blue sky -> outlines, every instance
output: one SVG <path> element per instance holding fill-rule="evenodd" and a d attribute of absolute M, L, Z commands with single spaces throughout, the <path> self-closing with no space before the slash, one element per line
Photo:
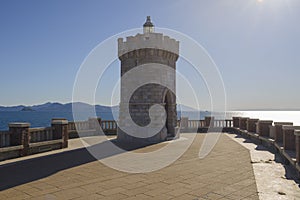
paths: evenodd
<path fill-rule="evenodd" d="M 141 0 L 121 1 L 81 1 L 75 0 L 29 1 L 1 0 L 0 5 L 0 88 L 1 94 L 0 105 L 38 104 L 50 101 L 63 103 L 72 101 L 72 90 L 77 71 L 84 59 L 94 47 L 107 38 L 118 33 L 129 29 L 141 27 L 147 15 L 151 15 L 154 23 L 158 27 L 169 28 L 189 35 L 204 47 L 218 66 L 223 79 L 226 91 L 228 109 L 295 108 L 300 108 L 299 78 L 300 70 L 300 28 L 299 24 L 300 14 L 300 1 L 296 0 L 250 0 L 237 1 L 233 0 L 185 0 L 145 1 Z M 106 94 L 111 88 L 111 83 L 115 82 L 119 77 L 118 61 L 108 69 L 107 75 L 98 87 L 103 89 L 99 93 L 96 98 L 98 104 L 109 104 L 110 100 Z M 198 96 L 203 100 L 200 108 L 205 109 L 209 107 L 209 96 L 200 77 Z M 184 62 L 180 62 L 177 69 L 188 77 L 193 72 L 186 72 Z M 184 104 L 194 106 L 186 94 L 179 92 L 183 99 Z"/>

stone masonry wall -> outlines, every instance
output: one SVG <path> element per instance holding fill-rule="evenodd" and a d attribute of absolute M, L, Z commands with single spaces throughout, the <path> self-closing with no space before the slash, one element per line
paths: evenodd
<path fill-rule="evenodd" d="M 149 110 L 150 107 L 155 104 L 159 104 L 166 108 L 167 118 L 166 126 L 156 136 L 147 139 L 143 139 L 144 142 L 156 142 L 165 140 L 167 136 L 171 137 L 175 135 L 175 129 L 177 120 L 176 101 L 176 95 L 163 86 L 156 84 L 146 84 L 137 89 L 130 98 L 129 105 L 124 104 L 123 93 L 126 92 L 126 86 L 121 82 L 121 96 L 120 107 L 119 124 L 126 124 L 126 121 L 131 117 L 136 124 L 140 126 L 145 126 L 150 123 Z M 121 64 L 121 77 L 130 70 L 140 65 L 151 63 L 156 63 L 166 65 L 176 70 L 176 62 L 178 58 L 178 54 L 161 49 L 145 48 L 131 51 L 120 56 Z M 140 141 L 139 139 L 126 135 L 120 128 L 118 131 L 118 139 L 130 141 L 136 140 Z M 171 75 L 166 73 L 161 73 L 156 75 L 161 77 L 163 79 L 173 80 L 174 89 L 176 86 L 176 73 Z M 125 106 L 129 106 L 130 116 L 127 116 L 122 112 Z"/>

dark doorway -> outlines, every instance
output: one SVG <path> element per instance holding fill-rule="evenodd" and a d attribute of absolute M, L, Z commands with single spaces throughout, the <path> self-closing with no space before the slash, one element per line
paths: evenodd
<path fill-rule="evenodd" d="M 174 137 L 174 123 L 172 113 L 174 112 L 173 110 L 172 93 L 168 90 L 165 95 L 164 99 L 166 114 L 167 114 L 166 119 L 166 125 L 165 125 L 167 129 L 167 137 Z"/>

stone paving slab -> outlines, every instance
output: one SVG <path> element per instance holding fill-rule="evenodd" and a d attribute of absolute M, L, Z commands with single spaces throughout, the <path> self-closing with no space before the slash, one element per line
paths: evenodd
<path fill-rule="evenodd" d="M 299 183 L 295 183 L 297 179 L 293 171 L 293 169 L 283 163 L 281 159 L 278 155 L 271 152 L 265 147 L 261 145 L 257 145 L 251 142 L 251 140 L 245 139 L 237 135 L 233 134 L 225 134 L 246 148 L 249 149 L 251 157 L 251 161 L 253 165 L 254 173 L 257 185 L 258 192 L 260 199 L 267 200 L 272 200 L 276 199 L 287 200 L 291 199 L 292 200 L 300 199 L 300 194 Z"/>
<path fill-rule="evenodd" d="M 197 134 L 191 146 L 179 159 L 169 166 L 155 172 L 133 174 L 117 171 L 106 166 L 92 157 L 86 149 L 75 149 L 50 155 L 45 155 L 41 157 L 37 157 L 22 161 L 5 164 L 0 166 L 0 199 L 45 199 L 49 200 L 56 199 L 189 199 L 193 200 L 198 199 L 258 199 L 257 189 L 250 156 L 249 150 L 234 141 L 225 135 L 221 135 L 220 139 L 211 153 L 203 159 L 199 159 L 198 154 L 205 135 L 203 134 Z M 142 153 L 156 150 L 165 144 L 158 144 L 150 147 L 142 148 L 133 151 Z"/>

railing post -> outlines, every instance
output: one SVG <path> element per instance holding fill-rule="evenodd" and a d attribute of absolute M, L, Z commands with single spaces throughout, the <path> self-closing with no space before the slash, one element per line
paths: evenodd
<path fill-rule="evenodd" d="M 95 124 L 96 119 L 94 118 L 88 118 L 89 129 L 91 130 L 96 128 L 96 122 Z"/>
<path fill-rule="evenodd" d="M 28 123 L 11 123 L 9 124 L 10 142 L 10 146 L 23 145 L 23 149 L 21 152 L 21 156 L 25 156 L 28 155 L 29 151 L 29 147 L 30 137 L 29 130 L 30 124 Z"/>
<path fill-rule="evenodd" d="M 102 122 L 101 118 L 97 118 L 97 123 L 98 123 L 96 127 L 96 131 L 99 132 L 101 131 L 102 127 Z"/>
<path fill-rule="evenodd" d="M 205 122 L 204 120 L 203 120 L 199 120 L 199 127 L 205 127 L 204 121 Z"/>
<path fill-rule="evenodd" d="M 180 119 L 181 124 L 181 126 L 180 124 L 181 129 L 185 129 L 188 128 L 188 117 L 181 117 L 181 121 Z"/>
<path fill-rule="evenodd" d="M 260 136 L 265 137 L 269 137 L 269 133 L 270 131 L 269 126 L 272 125 L 273 121 L 269 120 L 259 120 L 257 123 L 257 132 L 259 135 Z"/>
<path fill-rule="evenodd" d="M 269 137 L 273 139 L 275 138 L 276 131 L 276 127 L 272 125 L 269 125 L 269 131 L 270 129 Z"/>
<path fill-rule="evenodd" d="M 283 144 L 284 150 L 295 150 L 295 144 L 296 146 L 295 141 L 295 135 L 294 133 L 295 129 L 300 129 L 300 126 L 293 126 L 287 125 L 283 125 L 282 130 L 283 128 Z"/>
<path fill-rule="evenodd" d="M 101 118 L 89 118 L 88 121 L 89 125 L 89 129 L 95 129 L 96 132 L 100 132 L 101 128 Z"/>
<path fill-rule="evenodd" d="M 214 117 L 207 116 L 206 118 L 205 116 L 205 127 L 214 127 Z"/>
<path fill-rule="evenodd" d="M 241 117 L 232 117 L 233 121 L 233 127 L 235 128 L 239 128 L 239 118 Z"/>
<path fill-rule="evenodd" d="M 260 120 L 258 119 L 249 119 L 251 118 L 247 119 L 247 131 L 250 132 L 255 133 L 256 131 L 256 123 Z"/>
<path fill-rule="evenodd" d="M 51 124 L 53 132 L 53 140 L 62 139 L 62 148 L 64 148 L 68 147 L 68 141 L 69 137 L 68 132 L 68 120 L 64 119 L 52 119 L 52 123 Z"/>
<path fill-rule="evenodd" d="M 295 138 L 296 136 L 295 143 L 296 159 L 298 165 L 300 165 L 300 130 L 295 130 L 294 132 Z"/>
<path fill-rule="evenodd" d="M 247 120 L 250 118 L 244 117 L 240 117 L 239 120 L 239 128 L 242 130 L 247 130 Z"/>
<path fill-rule="evenodd" d="M 276 143 L 282 143 L 283 141 L 283 128 L 282 130 L 283 125 L 291 125 L 292 127 L 293 123 L 291 122 L 274 122 L 275 128 L 275 136 L 274 138 Z"/>

